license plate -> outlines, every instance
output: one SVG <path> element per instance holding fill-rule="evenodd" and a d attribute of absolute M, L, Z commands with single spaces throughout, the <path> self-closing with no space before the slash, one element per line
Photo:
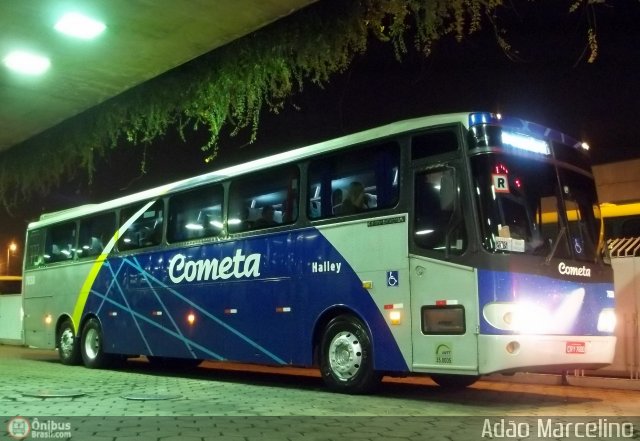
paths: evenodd
<path fill-rule="evenodd" d="M 585 342 L 581 342 L 569 341 L 571 342 L 566 342 L 566 353 L 569 354 L 585 354 L 586 352 L 586 346 Z"/>

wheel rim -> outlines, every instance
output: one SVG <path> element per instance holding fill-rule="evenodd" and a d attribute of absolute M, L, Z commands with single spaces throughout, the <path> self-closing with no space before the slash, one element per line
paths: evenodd
<path fill-rule="evenodd" d="M 64 358 L 68 358 L 72 355 L 74 346 L 74 335 L 73 331 L 69 328 L 65 328 L 61 334 L 59 344 L 59 348 Z"/>
<path fill-rule="evenodd" d="M 357 375 L 362 365 L 362 347 L 358 338 L 353 333 L 344 331 L 337 334 L 332 340 L 329 347 L 329 362 L 331 370 L 336 377 L 342 381 L 346 381 L 351 379 Z"/>
<path fill-rule="evenodd" d="M 90 359 L 94 359 L 98 356 L 100 349 L 101 342 L 100 340 L 100 336 L 98 331 L 94 329 L 90 329 L 86 331 L 87 333 L 85 339 L 85 346 L 84 344 L 85 353 Z"/>

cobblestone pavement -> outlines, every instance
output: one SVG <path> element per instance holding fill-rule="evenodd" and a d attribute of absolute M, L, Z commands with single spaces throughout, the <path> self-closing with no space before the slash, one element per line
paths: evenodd
<path fill-rule="evenodd" d="M 55 352 L 0 345 L 0 411 L 8 431 L 18 432 L 28 426 L 31 438 L 49 436 L 64 440 L 67 434 L 75 440 L 138 440 L 205 439 L 262 440 L 405 439 L 462 440 L 487 438 L 510 421 L 522 430 L 530 426 L 530 439 L 540 421 L 551 421 L 543 429 L 543 435 L 554 435 L 553 439 L 563 439 L 564 432 L 550 432 L 554 423 L 582 421 L 582 416 L 598 423 L 600 439 L 613 439 L 606 430 L 611 426 L 628 430 L 630 424 L 637 440 L 640 426 L 640 391 L 488 381 L 481 381 L 466 390 L 450 392 L 437 387 L 426 377 L 386 380 L 376 395 L 350 396 L 327 392 L 314 369 L 264 368 L 209 363 L 190 371 L 160 370 L 141 360 L 131 360 L 116 370 L 92 370 L 79 366 L 64 366 L 59 363 Z"/>

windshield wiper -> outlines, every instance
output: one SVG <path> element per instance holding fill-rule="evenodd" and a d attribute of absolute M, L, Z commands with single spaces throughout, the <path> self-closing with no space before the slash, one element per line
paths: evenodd
<path fill-rule="evenodd" d="M 546 258 L 545 260 L 545 264 L 549 264 L 551 259 L 553 258 L 557 249 L 559 243 L 565 234 L 567 229 L 565 226 L 562 226 L 555 241 L 549 254 Z"/>

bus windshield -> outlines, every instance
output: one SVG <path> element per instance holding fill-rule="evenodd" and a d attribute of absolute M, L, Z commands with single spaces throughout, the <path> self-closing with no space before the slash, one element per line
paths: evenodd
<path fill-rule="evenodd" d="M 551 163 L 503 154 L 487 154 L 472 157 L 473 178 L 484 248 L 491 252 L 517 253 L 589 261 L 596 261 L 600 224 L 595 185 L 592 178 L 575 171 L 556 167 Z"/>

